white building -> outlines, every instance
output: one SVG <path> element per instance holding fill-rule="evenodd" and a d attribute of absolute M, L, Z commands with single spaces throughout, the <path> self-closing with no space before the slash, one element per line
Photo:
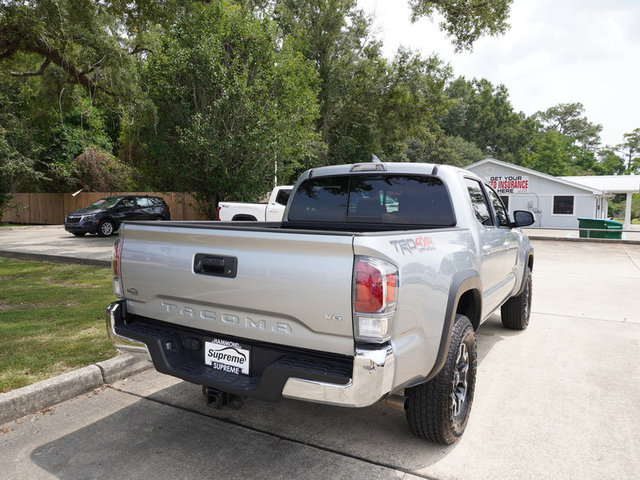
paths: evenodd
<path fill-rule="evenodd" d="M 631 217 L 631 195 L 640 191 L 640 176 L 598 176 L 556 177 L 519 166 L 489 158 L 465 167 L 483 178 L 496 190 L 503 200 L 510 213 L 516 210 L 528 210 L 534 212 L 536 219 L 535 227 L 548 228 L 578 228 L 578 218 L 593 218 L 606 219 L 608 212 L 608 201 L 615 193 L 626 193 L 627 197 L 624 228 L 629 228 Z"/>

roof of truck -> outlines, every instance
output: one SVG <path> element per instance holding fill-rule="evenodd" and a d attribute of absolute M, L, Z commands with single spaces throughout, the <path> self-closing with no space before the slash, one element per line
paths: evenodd
<path fill-rule="evenodd" d="M 323 176 L 338 175 L 352 173 L 381 173 L 385 172 L 398 173 L 435 175 L 440 168 L 462 170 L 455 167 L 430 163 L 389 162 L 366 162 L 352 164 L 334 165 L 316 168 L 309 170 L 303 174 L 301 178 L 309 178 L 317 176 Z"/>

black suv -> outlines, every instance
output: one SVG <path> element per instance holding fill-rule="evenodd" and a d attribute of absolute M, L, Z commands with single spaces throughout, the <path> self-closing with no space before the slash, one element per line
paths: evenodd
<path fill-rule="evenodd" d="M 74 210 L 68 213 L 65 218 L 65 229 L 76 236 L 82 236 L 88 233 L 96 233 L 101 236 L 110 236 L 117 230 L 122 222 L 126 220 L 170 220 L 170 211 L 163 199 L 159 197 L 143 196 L 118 196 L 103 198 L 87 207 Z"/>

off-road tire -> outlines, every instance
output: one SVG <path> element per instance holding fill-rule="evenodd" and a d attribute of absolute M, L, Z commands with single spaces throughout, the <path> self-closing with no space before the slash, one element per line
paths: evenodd
<path fill-rule="evenodd" d="M 116 229 L 113 221 L 107 219 L 102 221 L 101 221 L 99 225 L 98 226 L 98 235 L 102 237 L 106 237 L 110 236 L 114 234 Z"/>
<path fill-rule="evenodd" d="M 522 292 L 517 296 L 510 298 L 501 308 L 501 316 L 504 327 L 515 330 L 523 330 L 528 327 L 531 309 L 532 289 L 532 279 L 530 270 L 527 266 L 524 280 L 525 286 Z"/>
<path fill-rule="evenodd" d="M 72 232 L 73 235 L 77 237 L 82 237 L 87 233 L 85 232 Z"/>
<path fill-rule="evenodd" d="M 456 315 L 455 321 L 445 364 L 437 376 L 428 382 L 405 389 L 406 402 L 405 411 L 409 427 L 415 435 L 426 440 L 442 444 L 450 444 L 456 441 L 463 433 L 467 424 L 472 405 L 475 386 L 477 363 L 477 350 L 474 330 L 468 318 L 463 315 Z M 459 356 L 462 349 L 462 343 L 467 354 L 466 386 L 462 403 L 457 404 L 459 410 L 457 415 L 454 414 L 454 391 L 460 384 L 460 377 L 455 374 L 460 372 L 461 361 Z"/>

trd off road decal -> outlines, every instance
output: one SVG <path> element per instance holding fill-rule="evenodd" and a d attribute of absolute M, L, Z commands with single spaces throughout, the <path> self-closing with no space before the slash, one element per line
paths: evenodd
<path fill-rule="evenodd" d="M 427 236 L 419 236 L 419 237 L 397 240 L 393 240 L 389 242 L 397 250 L 395 251 L 404 255 L 409 254 L 421 253 L 427 251 L 435 250 L 432 238 Z"/>

